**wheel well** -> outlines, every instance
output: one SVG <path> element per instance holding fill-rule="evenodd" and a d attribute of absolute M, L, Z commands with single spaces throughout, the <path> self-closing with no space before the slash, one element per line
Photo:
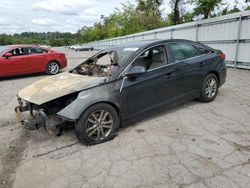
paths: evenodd
<path fill-rule="evenodd" d="M 220 77 L 217 71 L 212 71 L 207 74 L 213 73 L 211 74 L 213 74 L 217 77 L 219 85 L 220 83 Z"/>
<path fill-rule="evenodd" d="M 110 105 L 114 108 L 118 115 L 121 121 L 121 115 L 119 107 L 113 103 L 108 101 L 99 101 L 101 102 L 97 102 L 87 107 L 86 110 L 83 111 L 85 111 L 92 106 L 100 103 L 105 103 Z"/>
<path fill-rule="evenodd" d="M 85 113 L 86 110 L 92 106 L 100 103 L 105 103 L 110 105 L 114 108 L 118 115 L 119 119 L 119 127 L 120 127 L 122 123 L 122 119 L 119 107 L 113 103 L 108 101 L 101 101 L 97 102 L 87 107 L 82 113 Z"/>
<path fill-rule="evenodd" d="M 56 62 L 58 65 L 60 70 L 61 68 L 61 67 L 60 63 L 56 60 L 50 60 L 47 65 L 47 67 L 49 63 L 52 62 Z"/>

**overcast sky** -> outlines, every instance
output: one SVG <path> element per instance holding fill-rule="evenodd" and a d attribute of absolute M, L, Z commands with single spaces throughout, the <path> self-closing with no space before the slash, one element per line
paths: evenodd
<path fill-rule="evenodd" d="M 108 15 L 113 12 L 114 8 L 120 8 L 122 2 L 126 4 L 126 0 L 67 0 L 0 0 L 0 33 L 6 33 L 10 34 L 23 32 L 27 31 L 38 32 L 57 31 L 62 32 L 70 32 L 74 33 L 79 29 L 84 26 L 90 26 L 100 19 L 100 14 Z M 164 14 L 168 14 L 171 10 L 168 3 L 169 0 L 164 0 L 164 4 L 162 8 L 164 8 Z M 223 0 L 231 3 L 232 8 L 235 0 Z M 135 3 L 135 0 L 128 0 L 132 3 Z M 244 0 L 238 0 L 236 1 L 244 2 Z M 188 8 L 189 9 L 193 8 L 190 5 Z"/>

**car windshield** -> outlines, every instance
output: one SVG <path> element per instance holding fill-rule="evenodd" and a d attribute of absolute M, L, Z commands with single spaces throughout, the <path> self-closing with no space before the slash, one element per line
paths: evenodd
<path fill-rule="evenodd" d="M 135 53 L 139 48 L 137 47 L 119 47 L 111 50 L 114 50 L 117 54 L 117 62 L 120 66 L 125 62 L 126 62 L 129 57 L 131 57 L 131 55 Z"/>
<path fill-rule="evenodd" d="M 119 70 L 122 64 L 126 62 L 139 48 L 137 47 L 117 47 L 113 48 L 104 50 L 97 54 L 92 57 L 82 64 L 75 68 L 72 72 L 75 73 L 91 76 L 108 77 L 112 76 L 115 71 Z"/>
<path fill-rule="evenodd" d="M 0 46 L 0 53 L 1 53 L 8 49 L 10 47 L 6 45 L 7 46 Z"/>

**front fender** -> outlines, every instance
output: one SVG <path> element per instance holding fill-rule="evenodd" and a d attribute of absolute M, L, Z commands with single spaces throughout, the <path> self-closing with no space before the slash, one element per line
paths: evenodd
<path fill-rule="evenodd" d="M 117 106 L 117 107 L 121 106 L 118 104 L 120 104 L 118 95 L 114 94 L 117 92 L 112 92 L 112 85 L 108 84 L 109 85 L 104 85 L 93 88 L 80 92 L 77 98 L 71 103 L 63 109 L 57 113 L 58 116 L 63 119 L 70 121 L 74 121 L 78 120 L 82 113 L 90 106 L 96 103 L 103 102 L 108 102 L 113 104 Z"/>

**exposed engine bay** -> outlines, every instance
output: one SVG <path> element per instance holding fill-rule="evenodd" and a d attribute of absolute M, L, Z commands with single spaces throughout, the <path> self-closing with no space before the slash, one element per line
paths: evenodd
<path fill-rule="evenodd" d="M 19 105 L 15 109 L 16 114 L 18 119 L 20 122 L 24 127 L 25 128 L 29 130 L 39 129 L 40 127 L 44 127 L 48 132 L 50 134 L 56 133 L 59 137 L 60 134 L 61 136 L 62 126 L 67 122 L 57 117 L 56 114 L 58 112 L 74 101 L 74 100 L 77 96 L 77 93 L 73 93 L 48 102 L 44 104 L 40 105 L 38 105 L 18 99 Z M 56 130 L 58 127 L 58 131 L 56 131 Z M 57 125 L 61 126 L 57 127 Z"/>
<path fill-rule="evenodd" d="M 117 56 L 117 52 L 113 51 L 108 51 L 110 52 L 105 52 L 101 53 L 96 56 L 91 58 L 86 62 L 77 67 L 71 72 L 76 73 L 83 75 L 99 77 L 109 77 L 113 75 L 111 74 L 119 68 L 119 66 Z"/>

